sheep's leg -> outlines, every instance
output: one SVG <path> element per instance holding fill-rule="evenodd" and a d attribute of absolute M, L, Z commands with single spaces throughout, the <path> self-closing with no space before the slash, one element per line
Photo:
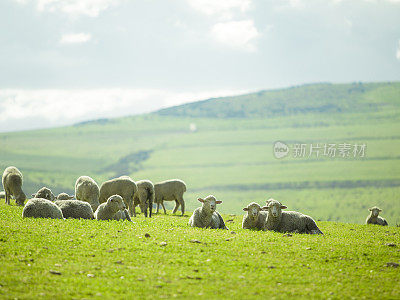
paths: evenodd
<path fill-rule="evenodd" d="M 163 202 L 164 202 L 162 199 L 161 204 L 164 211 L 164 214 L 166 214 L 166 209 Z"/>
<path fill-rule="evenodd" d="M 136 217 L 136 207 L 137 206 L 133 205 L 133 216 Z"/>
<path fill-rule="evenodd" d="M 173 214 L 175 214 L 175 213 L 180 205 L 181 204 L 177 201 L 179 200 L 175 200 L 175 206 L 173 210 Z"/>
<path fill-rule="evenodd" d="M 179 203 L 181 206 L 182 216 L 184 215 L 185 211 L 185 203 L 183 197 L 184 196 L 180 196 L 178 199 Z"/>
<path fill-rule="evenodd" d="M 160 213 L 159 212 L 159 208 L 160 204 L 161 203 L 157 202 L 157 205 L 156 214 Z"/>
<path fill-rule="evenodd" d="M 149 201 L 149 216 L 151 219 L 153 207 L 153 203 L 151 199 Z"/>
<path fill-rule="evenodd" d="M 5 192 L 5 203 L 9 205 L 10 205 L 10 195 L 6 190 Z"/>

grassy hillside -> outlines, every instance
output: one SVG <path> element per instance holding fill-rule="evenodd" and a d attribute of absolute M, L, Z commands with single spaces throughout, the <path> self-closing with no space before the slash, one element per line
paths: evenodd
<path fill-rule="evenodd" d="M 317 222 L 325 236 L 317 236 L 254 231 L 241 229 L 241 216 L 224 216 L 230 230 L 195 229 L 187 226 L 188 217 L 156 215 L 151 219 L 140 216 L 135 219 L 135 223 L 111 221 L 75 220 L 21 219 L 22 208 L 0 204 L 0 254 L 1 258 L 0 279 L 0 298 L 9 299 L 78 299 L 131 298 L 140 299 L 173 298 L 219 299 L 311 298 L 332 299 L 367 298 L 398 299 L 400 295 L 399 268 L 400 256 L 400 228 L 336 223 L 332 222 Z"/>
<path fill-rule="evenodd" d="M 188 209 L 197 207 L 197 197 L 212 194 L 223 201 L 220 210 L 226 213 L 241 213 L 244 206 L 253 201 L 263 203 L 268 198 L 273 197 L 283 202 L 292 210 L 298 210 L 311 215 L 316 219 L 354 223 L 363 223 L 368 213 L 368 207 L 378 204 L 383 210 L 382 214 L 392 226 L 400 222 L 400 91 L 400 83 L 356 84 L 317 84 L 226 98 L 208 100 L 167 109 L 152 114 L 118 119 L 107 119 L 54 129 L 0 134 L 0 167 L 4 168 L 10 165 L 18 166 L 25 176 L 24 188 L 29 195 L 42 186 L 48 186 L 57 192 L 66 191 L 72 193 L 76 178 L 81 175 L 89 175 L 99 182 L 123 174 L 128 174 L 137 180 L 146 178 L 156 181 L 172 178 L 182 178 L 187 184 L 188 190 L 185 196 Z M 339 144 L 366 145 L 365 157 L 330 157 L 313 155 L 300 158 L 293 157 L 293 148 L 295 143 L 310 145 Z M 274 141 L 282 141 L 290 145 L 290 156 L 277 160 L 273 154 Z M 196 124 L 197 131 L 189 131 L 190 124 Z"/>

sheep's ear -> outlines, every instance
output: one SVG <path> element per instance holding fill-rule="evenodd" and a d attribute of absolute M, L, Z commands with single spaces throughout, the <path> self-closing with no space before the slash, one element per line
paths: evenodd
<path fill-rule="evenodd" d="M 30 196 L 35 197 L 36 194 L 33 194 Z"/>
<path fill-rule="evenodd" d="M 200 198 L 198 198 L 198 201 L 202 203 L 204 203 L 204 199 Z"/>
<path fill-rule="evenodd" d="M 72 199 L 74 198 L 74 196 L 70 196 L 67 198 Z"/>
<path fill-rule="evenodd" d="M 250 210 L 246 207 L 242 209 L 244 210 L 242 211 L 246 211 Z"/>
<path fill-rule="evenodd" d="M 284 205 L 283 206 L 282 204 L 280 208 L 282 209 L 286 209 L 288 207 Z"/>
<path fill-rule="evenodd" d="M 268 209 L 269 207 L 268 206 L 264 206 L 260 209 L 263 211 L 269 210 Z"/>
<path fill-rule="evenodd" d="M 379 212 L 383 211 L 381 210 L 383 209 L 378 209 Z"/>
<path fill-rule="evenodd" d="M 220 200 L 216 200 L 216 204 L 221 204 L 223 202 Z"/>
<path fill-rule="evenodd" d="M 372 211 L 372 209 L 370 208 L 367 210 Z"/>

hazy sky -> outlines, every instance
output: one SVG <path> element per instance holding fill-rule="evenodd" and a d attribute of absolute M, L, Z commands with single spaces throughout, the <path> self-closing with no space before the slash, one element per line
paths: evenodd
<path fill-rule="evenodd" d="M 151 111 L 158 108 L 206 98 L 313 82 L 386 81 L 400 80 L 400 0 L 273 0 L 43 0 L 0 0 L 0 131 L 6 131 L 62 125 L 95 118 L 128 115 Z"/>

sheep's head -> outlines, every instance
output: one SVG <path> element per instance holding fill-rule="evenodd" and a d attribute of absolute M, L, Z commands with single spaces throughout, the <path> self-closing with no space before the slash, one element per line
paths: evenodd
<path fill-rule="evenodd" d="M 253 219 L 257 219 L 259 215 L 259 213 L 262 209 L 260 205 L 258 203 L 252 202 L 246 207 L 242 209 L 247 212 L 248 216 Z"/>
<path fill-rule="evenodd" d="M 125 209 L 126 207 L 122 197 L 119 195 L 111 195 L 107 200 L 107 204 L 112 206 L 117 211 Z"/>
<path fill-rule="evenodd" d="M 369 211 L 371 211 L 371 215 L 375 217 L 377 217 L 382 210 L 376 206 L 369 208 Z"/>
<path fill-rule="evenodd" d="M 32 194 L 32 197 L 37 198 L 41 198 L 46 199 L 52 201 L 56 200 L 54 195 L 50 189 L 46 187 L 42 187 L 36 194 Z"/>
<path fill-rule="evenodd" d="M 71 196 L 66 193 L 61 193 L 57 196 L 57 200 L 69 200 L 74 198 L 74 196 Z"/>
<path fill-rule="evenodd" d="M 221 201 L 216 199 L 213 195 L 210 195 L 203 199 L 202 198 L 198 198 L 198 201 L 202 203 L 202 206 L 206 211 L 213 212 L 216 210 L 216 204 L 219 204 L 223 202 Z"/>
<path fill-rule="evenodd" d="M 280 210 L 288 208 L 284 205 L 282 205 L 279 201 L 272 199 L 270 199 L 266 201 L 266 206 L 263 207 L 262 210 L 267 210 L 270 216 L 274 218 L 280 218 L 282 211 Z"/>
<path fill-rule="evenodd" d="M 24 206 L 24 203 L 26 199 L 26 194 L 25 196 L 24 192 L 21 191 L 19 195 L 17 196 L 16 197 L 16 204 L 20 206 Z"/>

